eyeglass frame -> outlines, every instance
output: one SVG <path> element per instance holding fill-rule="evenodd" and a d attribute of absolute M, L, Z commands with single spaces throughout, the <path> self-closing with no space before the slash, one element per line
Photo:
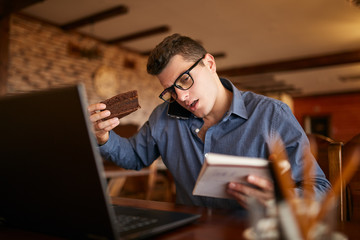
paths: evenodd
<path fill-rule="evenodd" d="M 159 98 L 166 102 L 171 103 L 175 101 L 176 101 L 177 97 L 178 97 L 176 91 L 175 92 L 175 87 L 181 90 L 186 90 L 190 89 L 193 85 L 194 84 L 194 80 L 190 73 L 190 71 L 196 67 L 200 62 L 201 60 L 205 58 L 205 55 L 199 59 L 187 70 L 181 74 L 179 75 L 171 86 L 167 88 L 163 91 L 161 93 L 159 96 Z M 192 83 L 189 87 L 185 89 L 180 86 L 176 85 L 176 83 L 184 74 L 188 74 L 190 77 L 192 81 Z M 168 100 L 163 99 L 163 97 L 168 91 L 173 91 L 176 95 L 176 99 L 175 99 L 172 97 Z"/>

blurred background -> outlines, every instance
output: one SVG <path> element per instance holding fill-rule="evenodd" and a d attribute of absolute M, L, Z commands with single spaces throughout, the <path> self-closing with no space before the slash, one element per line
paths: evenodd
<path fill-rule="evenodd" d="M 215 57 L 219 76 L 229 78 L 240 90 L 251 91 L 281 100 L 288 104 L 299 122 L 308 134 L 316 133 L 344 143 L 360 132 L 360 8 L 355 0 L 186 0 L 179 1 L 169 0 L 0 0 L 0 95 L 13 94 L 73 84 L 80 82 L 85 85 L 89 103 L 100 101 L 119 93 L 134 89 L 138 90 L 141 109 L 121 120 L 121 126 L 115 130 L 124 136 L 131 136 L 147 119 L 154 107 L 162 101 L 157 97 L 163 89 L 156 78 L 145 73 L 148 53 L 165 37 L 174 33 L 187 35 L 200 42 Z M 159 170 L 171 183 L 171 178 L 160 161 Z M 166 189 L 170 200 L 174 191 L 170 184 L 166 183 Z M 360 200 L 360 185 L 356 187 Z"/>

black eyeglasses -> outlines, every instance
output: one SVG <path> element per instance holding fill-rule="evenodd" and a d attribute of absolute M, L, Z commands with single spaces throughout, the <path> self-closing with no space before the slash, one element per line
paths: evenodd
<path fill-rule="evenodd" d="M 203 56 L 192 65 L 188 70 L 183 73 L 175 80 L 173 85 L 165 89 L 159 96 L 159 98 L 169 103 L 173 102 L 177 99 L 177 95 L 175 89 L 175 87 L 181 90 L 187 90 L 191 88 L 194 83 L 194 81 L 191 75 L 190 76 L 190 71 L 198 65 L 198 63 L 206 56 Z"/>

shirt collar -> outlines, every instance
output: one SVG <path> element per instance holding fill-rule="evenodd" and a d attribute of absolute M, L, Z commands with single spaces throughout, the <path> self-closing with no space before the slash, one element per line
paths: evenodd
<path fill-rule="evenodd" d="M 229 114 L 228 115 L 234 114 L 245 119 L 248 119 L 248 114 L 245 105 L 242 95 L 242 91 L 238 90 L 230 81 L 224 78 L 220 78 L 221 82 L 225 88 L 233 92 L 233 97 L 231 105 L 229 110 Z"/>

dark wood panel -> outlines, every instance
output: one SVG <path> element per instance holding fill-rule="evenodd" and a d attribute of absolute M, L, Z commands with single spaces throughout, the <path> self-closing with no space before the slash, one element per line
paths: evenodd
<path fill-rule="evenodd" d="M 61 26 L 62 29 L 66 30 L 70 30 L 74 29 L 103 20 L 114 17 L 115 16 L 126 14 L 128 12 L 128 8 L 124 5 L 120 5 L 120 6 L 106 10 L 107 11 L 100 12 L 95 14 L 72 22 Z"/>
<path fill-rule="evenodd" d="M 345 64 L 360 62 L 360 50 L 353 50 L 355 51 L 350 51 L 330 54 L 321 56 L 314 56 L 284 61 L 280 61 L 260 64 L 247 66 L 235 67 L 227 69 L 219 70 L 218 73 L 219 75 L 228 76 L 237 76 L 276 72 L 295 70 L 307 69 Z"/>
<path fill-rule="evenodd" d="M 0 0 L 0 19 L 11 14 L 31 5 L 36 3 L 39 2 L 44 1 L 42 0 Z"/>
<path fill-rule="evenodd" d="M 7 85 L 8 68 L 9 56 L 9 34 L 10 22 L 10 18 L 9 16 L 0 19 L 0 71 L 0 95 L 4 95 L 6 93 Z"/>
<path fill-rule="evenodd" d="M 24 8 L 44 0 L 0 0 L 0 58 L 0 95 L 4 95 L 7 91 L 8 66 L 9 64 L 9 41 L 10 19 L 10 14 L 18 11 Z"/>

